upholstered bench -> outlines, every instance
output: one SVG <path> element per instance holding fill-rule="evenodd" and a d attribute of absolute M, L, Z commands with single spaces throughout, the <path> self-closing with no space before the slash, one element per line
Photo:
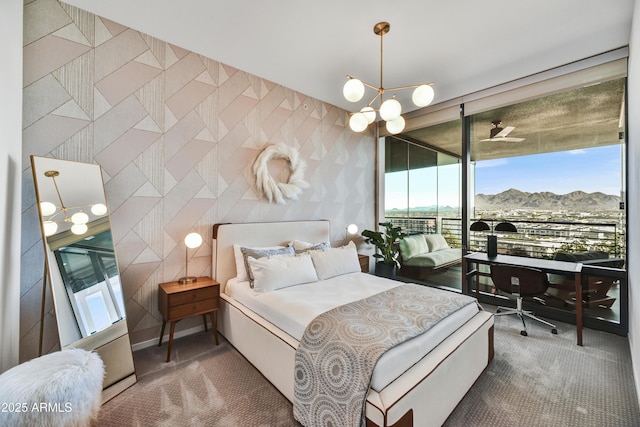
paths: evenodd
<path fill-rule="evenodd" d="M 89 426 L 100 410 L 104 369 L 104 365 L 98 354 L 80 349 L 67 349 L 36 358 L 9 369 L 0 376 L 0 425 L 4 427 L 12 426 Z"/>

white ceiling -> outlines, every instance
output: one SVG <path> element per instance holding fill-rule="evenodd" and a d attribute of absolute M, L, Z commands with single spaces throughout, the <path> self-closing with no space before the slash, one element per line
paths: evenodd
<path fill-rule="evenodd" d="M 347 73 L 377 86 L 379 82 L 379 37 L 373 33 L 373 25 L 380 21 L 388 21 L 392 29 L 384 38 L 384 87 L 393 87 L 433 81 L 436 94 L 434 104 L 626 45 L 629 41 L 634 0 L 460 0 L 454 1 L 408 0 L 393 2 L 386 0 L 328 0 L 312 2 L 297 0 L 250 1 L 190 0 L 66 0 L 70 4 L 200 54 L 350 111 L 357 111 L 370 100 L 368 94 L 360 103 L 352 104 L 343 99 L 342 89 Z M 410 96 L 410 91 L 403 91 L 398 95 L 402 102 Z M 405 108 L 412 102 L 404 101 Z"/>

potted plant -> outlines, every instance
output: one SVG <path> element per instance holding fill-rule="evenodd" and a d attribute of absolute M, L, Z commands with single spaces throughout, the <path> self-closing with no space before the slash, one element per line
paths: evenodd
<path fill-rule="evenodd" d="M 373 244 L 378 251 L 372 256 L 380 260 L 375 264 L 375 274 L 379 276 L 395 279 L 396 275 L 396 269 L 400 268 L 398 242 L 404 238 L 406 234 L 402 232 L 401 227 L 394 227 L 391 222 L 385 222 L 378 225 L 386 227 L 384 232 L 379 231 L 365 230 L 361 233 L 367 243 Z"/>

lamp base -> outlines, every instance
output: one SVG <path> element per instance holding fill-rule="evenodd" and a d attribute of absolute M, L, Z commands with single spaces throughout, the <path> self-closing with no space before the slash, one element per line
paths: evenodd
<path fill-rule="evenodd" d="M 197 277 L 191 276 L 187 276 L 189 277 L 183 277 L 179 279 L 178 278 L 178 283 L 181 284 L 189 284 L 197 282 Z"/>
<path fill-rule="evenodd" d="M 493 235 L 488 235 L 487 238 L 487 256 L 490 258 L 495 258 L 497 255 L 497 236 Z"/>

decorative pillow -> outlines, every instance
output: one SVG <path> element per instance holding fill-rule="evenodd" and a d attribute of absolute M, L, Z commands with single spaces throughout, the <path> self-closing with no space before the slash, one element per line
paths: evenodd
<path fill-rule="evenodd" d="M 319 281 L 340 275 L 356 272 L 361 272 L 361 269 L 357 254 L 356 246 L 353 242 L 349 242 L 349 244 L 345 246 L 337 248 L 332 248 L 322 251 L 315 251 L 311 252 L 311 256 Z"/>
<path fill-rule="evenodd" d="M 250 256 L 247 258 L 252 275 L 254 279 L 254 291 L 261 293 L 267 292 L 286 287 L 317 281 L 318 279 L 310 254 L 296 254 L 294 255 L 283 255 L 264 257 L 256 259 Z"/>
<path fill-rule="evenodd" d="M 399 247 L 402 258 L 405 261 L 410 259 L 418 255 L 430 252 L 424 234 L 417 234 L 413 235 L 406 236 L 401 240 L 399 242 Z"/>
<path fill-rule="evenodd" d="M 291 242 L 290 241 L 289 246 L 293 246 L 296 253 L 299 253 L 314 250 L 325 250 L 331 248 L 331 246 L 329 242 L 312 243 L 298 240 L 295 240 Z"/>
<path fill-rule="evenodd" d="M 450 248 L 450 247 L 442 235 L 438 234 L 425 234 L 425 239 L 428 245 L 430 252 L 434 252 L 439 250 L 446 249 Z"/>
<path fill-rule="evenodd" d="M 243 249 L 250 251 L 254 251 L 254 258 L 258 258 L 265 255 L 261 253 L 286 249 L 288 247 L 282 246 L 258 247 L 249 248 L 251 247 L 243 247 L 238 245 L 234 245 L 234 255 L 236 267 L 236 275 L 239 281 L 249 281 L 250 279 L 248 271 L 246 259 L 243 253 Z M 288 249 L 285 253 L 293 253 L 293 249 Z"/>

